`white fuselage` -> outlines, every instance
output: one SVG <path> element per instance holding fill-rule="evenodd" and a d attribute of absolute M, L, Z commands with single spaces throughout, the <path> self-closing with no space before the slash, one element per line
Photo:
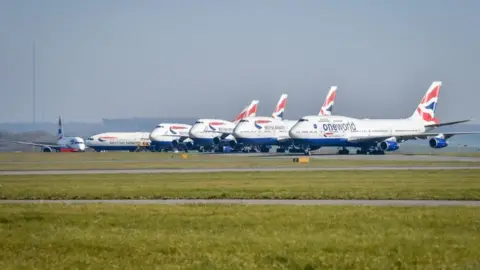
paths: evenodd
<path fill-rule="evenodd" d="M 162 123 L 157 125 L 155 129 L 148 135 L 151 141 L 151 145 L 157 150 L 168 149 L 174 148 L 178 145 L 175 144 L 183 137 L 188 137 L 183 142 L 187 143 L 193 141 L 188 138 L 189 134 L 189 130 L 190 130 L 192 126 L 187 124 L 169 123 Z"/>
<path fill-rule="evenodd" d="M 150 143 L 149 136 L 149 132 L 108 132 L 94 135 L 88 138 L 86 142 L 87 146 L 97 151 L 132 151 L 138 148 L 138 146 Z"/>
<path fill-rule="evenodd" d="M 248 117 L 240 121 L 233 130 L 233 135 L 238 142 L 250 145 L 276 145 L 288 142 L 290 140 L 289 131 L 294 124 L 298 121 L 276 119 L 271 117 L 255 117 Z"/>
<path fill-rule="evenodd" d="M 320 116 L 316 115 L 302 117 L 290 130 L 289 135 L 294 141 L 294 145 L 329 146 L 360 146 L 358 142 L 352 143 L 356 138 L 374 137 L 391 137 L 394 141 L 396 136 L 420 134 L 426 131 L 423 122 L 412 119 L 358 119 L 340 116 Z"/>
<path fill-rule="evenodd" d="M 58 140 L 57 143 L 59 147 L 67 150 L 71 150 L 75 152 L 81 152 L 85 151 L 85 147 L 86 148 L 84 140 L 80 137 L 65 137 L 63 138 Z"/>
<path fill-rule="evenodd" d="M 191 128 L 189 132 L 189 137 L 198 145 L 206 146 L 214 144 L 214 138 L 219 137 L 226 134 L 230 134 L 227 136 L 225 136 L 224 140 L 234 140 L 232 133 L 235 127 L 236 123 L 230 121 L 218 119 L 198 119 Z"/>

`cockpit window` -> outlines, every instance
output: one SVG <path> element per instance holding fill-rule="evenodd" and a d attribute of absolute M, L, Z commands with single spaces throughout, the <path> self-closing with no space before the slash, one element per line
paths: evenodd
<path fill-rule="evenodd" d="M 157 128 L 164 128 L 164 126 L 162 125 L 157 125 L 156 129 Z"/>
<path fill-rule="evenodd" d="M 249 120 L 243 119 L 239 121 L 241 122 L 239 123 L 245 122 L 249 122 Z"/>
<path fill-rule="evenodd" d="M 308 122 L 308 119 L 300 119 L 299 122 Z"/>
<path fill-rule="evenodd" d="M 203 124 L 203 122 L 201 121 L 196 121 L 195 124 Z"/>
<path fill-rule="evenodd" d="M 90 141 L 93 141 L 94 140 L 93 137 L 91 137 L 86 140 Z"/>

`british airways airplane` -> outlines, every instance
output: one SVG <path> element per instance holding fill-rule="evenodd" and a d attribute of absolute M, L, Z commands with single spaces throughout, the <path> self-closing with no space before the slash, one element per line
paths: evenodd
<path fill-rule="evenodd" d="M 128 151 L 132 152 L 136 151 L 139 145 L 150 144 L 149 136 L 150 132 L 107 132 L 94 135 L 87 138 L 86 143 L 87 147 L 92 149 L 97 152 L 110 151 Z"/>
<path fill-rule="evenodd" d="M 258 140 L 251 140 L 251 138 L 247 138 L 244 136 L 239 136 L 234 134 L 236 129 L 238 134 L 238 128 L 240 125 L 240 129 L 244 129 L 241 127 L 244 127 L 246 122 L 245 119 L 254 119 L 259 121 L 258 124 L 266 123 L 264 119 L 269 119 L 283 122 L 283 117 L 287 101 L 288 94 L 282 94 L 273 111 L 271 117 L 261 117 L 253 116 L 247 117 L 240 121 L 235 127 L 233 131 L 233 136 L 235 139 L 230 142 L 230 146 L 234 148 L 236 144 L 241 144 L 250 151 L 255 151 L 258 147 L 261 152 L 269 152 L 271 143 Z"/>
<path fill-rule="evenodd" d="M 253 145 L 260 146 L 262 153 L 271 145 L 279 145 L 275 152 L 280 153 L 292 149 L 292 141 L 288 133 L 291 128 L 298 122 L 296 121 L 283 119 L 283 115 L 286 105 L 287 95 L 283 94 L 274 112 L 271 117 L 248 117 L 240 121 L 234 129 L 233 134 L 238 142 L 247 145 Z M 337 87 L 332 85 L 320 110 L 319 115 L 331 115 L 336 95 Z"/>
<path fill-rule="evenodd" d="M 187 124 L 173 123 L 160 123 L 155 127 L 149 135 L 151 149 L 158 152 L 171 150 L 176 152 L 180 149 L 184 149 L 186 151 L 193 149 L 193 145 L 192 140 L 188 138 L 188 133 L 192 126 Z"/>
<path fill-rule="evenodd" d="M 36 142 L 30 142 L 12 141 L 18 144 L 30 145 L 40 147 L 42 152 L 84 152 L 86 147 L 84 140 L 80 137 L 65 137 L 63 132 L 63 128 L 61 118 L 59 115 L 58 122 L 58 127 L 57 138 L 58 140 L 56 144 L 52 143 Z"/>
<path fill-rule="evenodd" d="M 198 146 L 200 152 L 211 151 L 219 148 L 224 145 L 229 145 L 231 141 L 236 139 L 232 135 L 233 129 L 240 120 L 246 117 L 255 116 L 256 114 L 259 101 L 254 99 L 249 105 L 245 107 L 239 115 L 232 121 L 217 119 L 198 119 L 191 128 L 188 134 L 190 139 L 192 139 L 194 144 Z"/>
<path fill-rule="evenodd" d="M 290 129 L 289 135 L 293 140 L 295 145 L 301 147 L 306 155 L 310 155 L 312 148 L 318 148 L 326 146 L 333 147 L 340 147 L 339 154 L 349 154 L 347 147 L 358 147 L 357 154 L 383 154 L 387 151 L 394 151 L 399 149 L 399 143 L 412 139 L 428 139 L 429 146 L 433 148 L 442 148 L 448 146 L 447 139 L 455 135 L 466 134 L 479 134 L 480 132 L 464 132 L 430 133 L 429 131 L 435 128 L 466 122 L 472 119 L 441 123 L 434 115 L 438 100 L 440 88 L 443 83 L 439 81 L 433 82 L 418 106 L 410 117 L 405 119 L 359 119 L 342 116 L 304 116 Z"/>

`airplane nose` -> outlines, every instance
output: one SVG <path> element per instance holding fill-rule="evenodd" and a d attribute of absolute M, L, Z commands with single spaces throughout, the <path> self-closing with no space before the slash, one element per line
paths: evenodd
<path fill-rule="evenodd" d="M 197 134 L 204 130 L 203 126 L 201 125 L 195 124 L 197 125 L 192 126 L 192 127 L 189 131 L 189 136 L 195 138 L 199 135 Z"/>
<path fill-rule="evenodd" d="M 299 129 L 298 124 L 295 124 L 289 131 L 289 136 L 293 139 L 300 137 L 297 135 L 299 135 L 298 131 Z"/>
<path fill-rule="evenodd" d="M 241 133 L 243 130 L 243 123 L 241 124 L 237 124 L 235 128 L 234 128 L 232 133 L 234 137 L 238 138 L 241 137 Z"/>
<path fill-rule="evenodd" d="M 151 141 L 156 139 L 157 138 L 159 134 L 157 133 L 159 133 L 157 129 L 155 129 L 149 134 L 149 138 Z"/>
<path fill-rule="evenodd" d="M 86 147 L 85 148 L 85 144 L 79 144 L 79 150 L 84 151 Z"/>

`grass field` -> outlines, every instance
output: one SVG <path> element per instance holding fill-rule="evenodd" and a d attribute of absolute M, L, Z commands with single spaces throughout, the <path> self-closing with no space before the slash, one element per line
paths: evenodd
<path fill-rule="evenodd" d="M 29 153 L 26 152 L 22 153 L 0 153 L 0 162 L 10 161 L 27 162 L 42 162 L 46 161 L 51 162 L 80 161 L 153 161 L 167 159 L 171 158 L 171 156 L 178 156 L 182 153 L 165 153 L 143 152 L 109 152 L 99 153 L 95 152 L 73 153 L 47 153 L 31 152 Z M 207 156 L 194 152 L 192 153 L 188 153 L 189 159 L 198 159 Z M 219 155 L 208 155 L 210 159 L 220 159 L 223 157 Z"/>
<path fill-rule="evenodd" d="M 479 254 L 480 228 L 478 224 L 480 208 L 468 207 L 409 207 L 271 206 L 162 206 L 88 205 L 77 206 L 55 205 L 0 205 L 0 269 L 83 269 L 87 268 L 104 269 L 322 269 L 479 269 Z"/>
<path fill-rule="evenodd" d="M 231 198 L 254 199 L 435 199 L 480 200 L 480 172 L 476 170 L 449 170 L 444 171 L 339 171 L 295 172 L 244 172 L 185 174 L 83 175 L 20 175 L 0 177 L 0 199 L 166 199 L 183 198 L 214 199 Z"/>
<path fill-rule="evenodd" d="M 275 168 L 298 167 L 351 167 L 374 166 L 412 166 L 416 167 L 421 166 L 471 166 L 476 167 L 480 166 L 480 162 L 444 161 L 446 162 L 424 161 L 392 161 L 370 160 L 312 160 L 307 164 L 294 163 L 289 159 L 278 159 L 276 160 L 270 159 L 230 160 L 227 158 L 224 160 L 215 161 L 209 160 L 198 161 L 188 160 L 184 161 L 180 160 L 168 160 L 152 162 L 119 162 L 105 163 L 101 162 L 97 163 L 40 163 L 30 164 L 26 163 L 20 164 L 4 163 L 0 163 L 0 171 L 15 170 L 25 171 L 40 170 L 92 170 L 99 169 L 103 170 L 110 169 L 171 169 L 206 168 L 253 168 L 264 167 Z"/>
<path fill-rule="evenodd" d="M 251 157 L 243 155 L 218 155 L 188 154 L 187 158 L 183 159 L 181 154 L 157 153 L 11 153 L 7 154 L 0 154 L 0 170 L 42 170 L 95 169 L 144 169 L 167 168 L 175 169 L 178 168 L 243 168 L 266 167 L 289 167 L 293 166 L 314 167 L 334 167 L 357 166 L 480 166 L 480 160 L 477 162 L 447 161 L 384 160 L 346 160 L 324 159 L 311 159 L 308 164 L 294 164 L 291 158 L 279 158 Z"/>

